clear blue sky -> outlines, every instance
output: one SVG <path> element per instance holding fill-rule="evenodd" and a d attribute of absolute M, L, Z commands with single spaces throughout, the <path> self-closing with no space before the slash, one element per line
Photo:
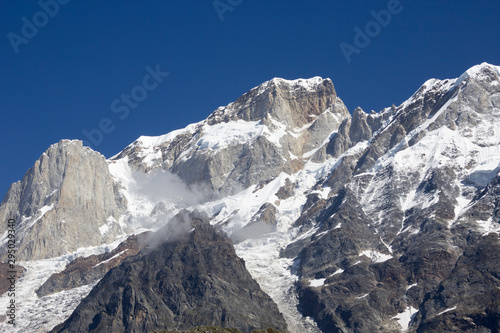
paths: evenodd
<path fill-rule="evenodd" d="M 62 0 L 57 13 L 44 14 L 38 1 L 0 0 L 0 54 L 1 166 L 0 197 L 4 195 L 12 182 L 19 180 L 50 145 L 64 138 L 85 139 L 82 131 L 97 128 L 101 119 L 108 118 L 115 130 L 103 135 L 102 141 L 94 148 L 109 158 L 141 135 L 159 135 L 204 119 L 219 106 L 228 104 L 253 87 L 273 77 L 292 79 L 319 76 L 332 78 L 339 95 L 351 111 L 359 105 L 367 112 L 403 102 L 428 78 L 455 78 L 468 68 L 484 61 L 500 66 L 500 1 L 401 1 L 399 7 L 389 1 L 369 1 L 219 0 L 219 8 L 230 6 L 221 20 L 212 0 L 184 1 Z M 340 46 L 341 42 L 355 47 L 355 26 L 364 31 L 368 24 L 371 36 L 368 46 L 358 40 L 358 53 L 352 53 L 348 64 Z M 149 77 L 145 82 L 152 91 L 143 90 L 143 80 L 148 73 L 147 66 L 154 70 L 158 63 L 162 72 L 170 73 L 157 85 Z M 371 11 L 387 10 L 388 6 L 393 10 L 390 21 L 377 29 Z M 147 97 L 132 108 L 120 101 L 122 94 L 130 94 L 133 88 L 137 98 L 142 99 L 141 93 L 147 92 Z M 114 114 L 110 105 L 117 99 L 115 108 L 122 107 L 120 112 Z M 28 28 L 35 20 L 38 25 L 36 34 Z M 124 105 L 130 111 L 125 118 Z M 47 11 L 55 11 L 54 6 L 49 6 Z"/>

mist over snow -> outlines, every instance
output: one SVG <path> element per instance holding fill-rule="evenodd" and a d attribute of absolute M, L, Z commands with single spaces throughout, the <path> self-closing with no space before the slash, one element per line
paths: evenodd
<path fill-rule="evenodd" d="M 271 233 L 271 232 L 275 231 L 275 228 L 263 221 L 255 221 L 257 222 L 251 223 L 240 229 L 235 230 L 232 234 L 231 237 L 232 240 L 237 243 L 245 240 L 250 239 L 260 238 L 267 234 Z"/>
<path fill-rule="evenodd" d="M 154 249 L 163 244 L 167 242 L 173 242 L 185 239 L 188 235 L 188 234 L 194 230 L 194 224 L 191 217 L 189 212 L 186 210 L 181 210 L 179 213 L 169 220 L 168 224 L 164 226 L 156 232 L 152 234 L 148 237 L 148 243 L 146 248 L 150 250 Z"/>
<path fill-rule="evenodd" d="M 134 172 L 133 177 L 136 182 L 131 186 L 131 190 L 139 196 L 156 203 L 161 201 L 171 203 L 180 208 L 184 208 L 205 202 L 207 200 L 206 189 L 201 185 L 186 185 L 180 177 L 168 171 L 156 169 L 147 174 L 144 174 L 140 172 Z"/>

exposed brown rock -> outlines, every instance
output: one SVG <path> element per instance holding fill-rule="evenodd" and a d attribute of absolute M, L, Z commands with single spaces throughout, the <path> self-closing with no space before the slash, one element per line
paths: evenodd
<path fill-rule="evenodd" d="M 90 284 L 101 279 L 110 269 L 119 265 L 124 260 L 135 255 L 146 245 L 151 234 L 149 231 L 138 235 L 134 235 L 129 237 L 114 250 L 100 255 L 92 255 L 88 257 L 79 257 L 69 263 L 63 271 L 53 274 L 41 287 L 36 290 L 37 295 L 41 297 L 65 290 L 71 289 L 81 286 Z"/>

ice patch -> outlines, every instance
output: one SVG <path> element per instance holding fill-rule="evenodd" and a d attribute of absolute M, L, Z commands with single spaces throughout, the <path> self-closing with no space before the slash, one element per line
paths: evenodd
<path fill-rule="evenodd" d="M 369 293 L 365 294 L 361 296 L 356 297 L 357 301 L 359 299 L 361 299 L 365 298 L 369 296 Z"/>
<path fill-rule="evenodd" d="M 412 306 L 408 306 L 405 311 L 391 318 L 392 319 L 396 319 L 402 328 L 402 331 L 405 332 L 408 330 L 410 322 L 414 318 L 418 311 L 418 310 L 414 308 Z"/>
<path fill-rule="evenodd" d="M 264 129 L 264 125 L 262 125 L 260 121 L 253 121 L 249 122 L 241 120 L 239 120 L 226 123 L 221 123 L 210 126 L 204 126 L 204 135 L 195 144 L 201 149 L 221 149 L 232 145 L 248 143 L 263 133 Z"/>
<path fill-rule="evenodd" d="M 468 177 L 468 180 L 477 186 L 484 187 L 488 185 L 500 171 L 500 163 L 496 160 L 489 160 L 484 162 L 479 165 L 472 171 Z"/>
<path fill-rule="evenodd" d="M 54 190 L 50 193 L 47 195 L 46 194 L 46 198 L 50 197 L 51 196 L 59 190 L 57 189 Z"/>
<path fill-rule="evenodd" d="M 309 281 L 309 285 L 312 287 L 319 287 L 324 285 L 326 279 L 322 278 L 323 279 L 314 279 Z"/>
<path fill-rule="evenodd" d="M 414 287 L 418 285 L 419 284 L 415 283 L 411 285 L 409 285 L 406 289 L 407 291 Z"/>
<path fill-rule="evenodd" d="M 125 249 L 125 250 L 120 252 L 117 254 L 116 254 L 112 257 L 97 264 L 93 267 L 93 268 L 97 267 L 102 264 L 106 263 L 120 256 L 129 249 Z"/>
<path fill-rule="evenodd" d="M 266 138 L 277 147 L 281 147 L 280 139 L 288 133 L 289 133 L 287 130 L 287 126 L 284 124 L 275 120 L 271 117 L 269 117 L 271 122 L 273 126 L 272 130 L 267 126 L 266 125 L 263 129 L 263 133 Z"/>
<path fill-rule="evenodd" d="M 111 216 L 109 216 L 106 220 L 107 223 L 99 227 L 100 234 L 104 236 L 106 234 L 110 231 L 113 224 L 118 222 Z"/>
<path fill-rule="evenodd" d="M 185 127 L 185 128 L 172 131 L 164 135 L 158 136 L 140 136 L 132 145 L 139 143 L 144 147 L 151 147 L 158 146 L 166 142 L 173 140 L 177 136 L 187 132 L 193 132 L 196 127 L 199 123 L 193 123 Z M 113 159 L 114 155 L 111 159 Z"/>
<path fill-rule="evenodd" d="M 381 263 L 393 258 L 393 256 L 381 253 L 377 251 L 373 250 L 365 250 L 358 255 L 361 256 L 366 256 L 371 259 L 372 262 L 375 263 Z"/>
<path fill-rule="evenodd" d="M 34 221 L 36 222 L 42 218 L 45 214 L 46 212 L 50 211 L 54 208 L 54 204 L 49 205 L 51 206 L 47 206 L 47 205 L 39 209 L 40 212 L 40 216 Z"/>
<path fill-rule="evenodd" d="M 498 223 L 493 222 L 493 218 L 491 216 L 489 219 L 485 221 L 479 220 L 480 221 L 475 221 L 478 226 L 479 226 L 479 230 L 484 234 L 481 235 L 486 235 L 490 233 L 495 233 L 500 234 L 500 223 L 496 222 Z"/>
<path fill-rule="evenodd" d="M 451 308 L 449 308 L 437 314 L 437 316 L 439 316 L 451 311 L 455 310 L 457 307 L 455 306 Z"/>
<path fill-rule="evenodd" d="M 319 233 L 315 235 L 315 239 L 317 240 L 324 236 L 324 235 L 328 233 L 329 230 L 325 231 Z"/>
<path fill-rule="evenodd" d="M 328 199 L 328 196 L 330 192 L 331 188 L 331 187 L 326 186 L 321 189 L 322 190 L 317 190 L 310 193 L 318 193 L 321 199 Z"/>

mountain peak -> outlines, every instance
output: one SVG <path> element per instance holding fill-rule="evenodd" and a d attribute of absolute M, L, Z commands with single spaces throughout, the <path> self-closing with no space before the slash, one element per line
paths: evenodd
<path fill-rule="evenodd" d="M 273 78 L 250 90 L 233 102 L 224 107 L 220 107 L 207 119 L 210 124 L 235 120 L 253 121 L 268 120 L 272 118 L 277 121 L 292 127 L 301 127 L 322 113 L 336 104 L 343 104 L 338 98 L 331 79 L 324 79 L 317 76 L 309 79 L 304 79 L 288 80 L 280 78 Z M 344 111 L 344 106 L 341 111 Z"/>
<path fill-rule="evenodd" d="M 20 260 L 33 260 L 62 255 L 69 251 L 74 251 L 81 247 L 100 244 L 104 241 L 112 240 L 121 232 L 116 220 L 119 216 L 118 201 L 119 193 L 117 193 L 104 156 L 88 147 L 83 146 L 81 140 L 61 140 L 48 148 L 28 171 L 21 181 L 11 187 L 0 207 L 0 217 L 5 220 L 13 218 L 22 222 L 18 227 L 17 254 Z M 0 256 L 6 257 L 6 247 L 0 251 Z M 2 226 L 0 232 L 6 231 L 6 226 Z M 84 232 L 74 231 L 79 230 L 84 226 Z M 53 232 L 56 228 L 59 234 Z M 86 209 L 93 206 L 91 210 Z"/>
<path fill-rule="evenodd" d="M 65 325 L 68 331 L 96 330 L 147 331 L 159 328 L 180 328 L 203 324 L 195 321 L 209 313 L 212 324 L 240 327 L 268 327 L 269 313 L 273 323 L 282 322 L 281 310 L 291 332 L 328 332 L 356 327 L 359 332 L 442 331 L 453 324 L 460 331 L 496 327 L 500 313 L 495 301 L 500 271 L 500 217 L 497 204 L 500 193 L 500 83 L 498 67 L 484 63 L 471 68 L 457 79 L 429 79 L 403 104 L 368 114 L 358 107 L 350 114 L 337 96 L 331 80 L 318 77 L 297 80 L 271 79 L 242 95 L 238 100 L 218 109 L 206 119 L 160 137 L 141 137 L 111 160 L 83 148 L 80 141 L 62 141 L 48 149 L 21 182 L 14 184 L 0 207 L 0 218 L 20 220 L 16 231 L 16 258 L 30 261 L 22 285 L 34 287 L 20 289 L 16 297 L 29 306 L 19 308 L 20 330 L 33 331 L 43 324 L 49 329 L 75 311 Z M 91 269 L 77 274 L 67 274 L 78 261 L 57 278 L 65 284 L 79 285 L 78 276 L 95 276 L 112 267 L 111 260 L 118 260 L 126 248 L 117 245 L 125 234 L 162 230 L 152 238 L 156 246 L 144 248 L 136 258 L 131 255 L 109 271 L 83 302 L 92 285 L 77 290 L 52 287 L 63 292 L 39 298 L 32 292 L 53 272 L 61 271 L 65 262 L 83 253 L 101 254 L 110 249 L 99 265 L 94 257 L 85 261 Z M 273 305 L 249 278 L 246 268 L 280 308 Z M 4 233 L 0 248 L 6 253 L 8 232 Z M 235 241 L 234 250 L 226 237 L 215 232 L 220 229 Z M 462 281 L 474 281 L 474 289 Z M 5 331 L 5 320 L 0 326 Z"/>
<path fill-rule="evenodd" d="M 350 114 L 340 98 L 338 98 L 331 80 L 314 77 L 310 79 L 288 80 L 277 78 L 268 81 L 242 95 L 235 101 L 214 111 L 208 118 L 200 122 L 159 137 L 141 137 L 112 159 L 117 160 L 128 156 L 128 163 L 134 170 L 138 168 L 146 172 L 159 167 L 177 174 L 187 184 L 208 182 L 209 189 L 229 191 L 232 185 L 245 188 L 254 183 L 275 177 L 282 172 L 295 173 L 302 163 L 317 152 L 331 135 Z M 243 165 L 239 165 L 239 160 L 244 157 L 247 162 Z M 322 155 L 324 149 L 317 154 Z"/>
<path fill-rule="evenodd" d="M 462 82 L 468 80 L 472 78 L 477 81 L 481 81 L 486 80 L 493 82 L 499 80 L 500 72 L 500 66 L 496 66 L 485 62 L 474 66 L 470 68 L 466 71 L 456 80 L 455 85 L 456 86 Z"/>
<path fill-rule="evenodd" d="M 300 79 L 289 80 L 282 78 L 276 77 L 268 81 L 261 85 L 271 84 L 289 87 L 298 88 L 302 87 L 308 90 L 316 90 L 317 86 L 323 83 L 323 81 L 327 81 L 331 82 L 331 80 L 327 78 L 328 79 L 324 79 L 320 76 L 316 76 L 308 79 L 298 78 Z"/>
<path fill-rule="evenodd" d="M 297 93 L 301 91 L 306 92 L 313 93 L 324 88 L 321 87 L 329 87 L 333 88 L 333 82 L 329 78 L 325 79 L 319 76 L 316 76 L 308 79 L 301 78 L 290 80 L 282 78 L 276 77 L 264 82 L 258 86 L 253 88 L 243 96 L 250 93 L 255 93 L 255 95 L 260 95 L 264 93 L 273 91 L 277 89 L 281 91 L 287 91 L 293 93 Z M 333 92 L 336 91 L 332 88 Z"/>
<path fill-rule="evenodd" d="M 489 69 L 491 70 L 492 69 L 498 72 L 499 70 L 500 72 L 500 66 L 496 66 L 488 63 L 487 62 L 483 62 L 483 63 L 473 66 L 466 71 L 465 74 L 466 72 L 469 76 L 473 76 L 476 75 L 482 71 L 485 70 Z"/>

